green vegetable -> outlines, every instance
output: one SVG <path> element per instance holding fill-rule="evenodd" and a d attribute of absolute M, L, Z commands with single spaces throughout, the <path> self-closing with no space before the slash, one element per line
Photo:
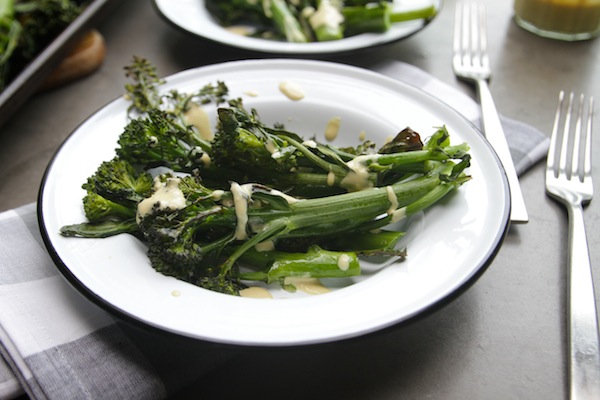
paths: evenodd
<path fill-rule="evenodd" d="M 290 42 L 325 41 L 337 40 L 363 33 L 384 33 L 395 23 L 420 19 L 429 20 L 438 12 L 434 5 L 412 10 L 394 10 L 393 1 L 378 0 L 303 0 L 299 1 L 285 0 L 255 1 L 245 0 L 209 0 L 205 2 L 208 10 L 222 26 L 246 25 L 256 27 L 255 36 L 283 40 Z"/>
<path fill-rule="evenodd" d="M 269 14 L 278 30 L 285 38 L 288 42 L 299 43 L 307 42 L 308 40 L 303 31 L 300 23 L 285 0 L 269 0 L 270 7 Z"/>
<path fill-rule="evenodd" d="M 287 278 L 336 278 L 360 275 L 360 256 L 405 257 L 405 252 L 396 246 L 403 233 L 382 230 L 385 226 L 431 207 L 471 178 L 464 172 L 470 162 L 467 144 L 452 145 L 446 127 L 439 127 L 423 144 L 418 133 L 406 128 L 376 152 L 373 144 L 366 143 L 355 148 L 339 148 L 304 139 L 280 125 L 268 126 L 261 121 L 256 110 L 247 110 L 240 99 L 228 99 L 225 83 L 208 85 L 191 95 L 174 92 L 159 94 L 160 79 L 151 65 L 137 57 L 127 71 L 135 83 L 126 87 L 132 102 L 130 113 L 133 117 L 120 136 L 115 158 L 102 164 L 83 186 L 87 193 L 82 203 L 88 221 L 61 228 L 63 236 L 97 238 L 126 233 L 134 234 L 147 245 L 149 261 L 158 272 L 222 293 L 237 294 L 250 281 L 276 282 L 291 291 Z M 227 105 L 219 107 L 215 136 L 210 140 L 201 138 L 197 129 L 186 122 L 185 113 L 197 104 Z"/>
<path fill-rule="evenodd" d="M 347 277 L 360 275 L 360 265 L 358 257 L 353 253 L 329 251 L 315 245 L 308 248 L 305 253 L 291 253 L 274 250 L 270 251 L 258 252 L 251 248 L 242 255 L 242 261 L 248 262 L 254 265 L 266 265 L 264 270 L 253 272 L 242 272 L 239 276 L 240 280 L 261 281 L 268 283 L 278 282 L 284 285 L 286 278 L 294 277 L 307 278 L 326 278 Z"/>
<path fill-rule="evenodd" d="M 317 0 L 317 8 L 315 12 L 308 17 L 309 23 L 314 33 L 314 35 L 317 41 L 324 41 L 339 40 L 344 37 L 344 26 L 343 28 L 344 19 L 342 13 L 342 2 L 335 0 Z"/>
<path fill-rule="evenodd" d="M 83 207 L 88 223 L 70 225 L 61 228 L 61 234 L 65 236 L 106 237 L 122 233 L 138 234 L 139 229 L 135 220 L 138 203 L 151 194 L 153 190 L 153 178 L 147 171 L 137 170 L 127 160 L 116 157 L 114 159 L 102 163 L 95 172 L 81 187 L 87 191 L 83 201 Z"/>
<path fill-rule="evenodd" d="M 394 11 L 393 7 L 390 2 L 381 2 L 367 6 L 350 6 L 342 8 L 342 13 L 345 21 L 346 35 L 357 35 L 363 33 L 382 33 L 388 31 L 394 23 L 420 19 L 429 19 L 436 15 L 437 11 L 433 5 L 419 9 L 407 11 Z"/>

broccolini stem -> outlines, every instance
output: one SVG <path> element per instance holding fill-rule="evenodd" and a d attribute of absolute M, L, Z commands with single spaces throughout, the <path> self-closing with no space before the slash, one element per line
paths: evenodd
<path fill-rule="evenodd" d="M 378 217 L 387 213 L 387 217 L 381 218 L 386 220 L 388 225 L 398 215 L 403 218 L 430 205 L 434 200 L 438 200 L 449 191 L 465 181 L 460 179 L 450 182 L 442 182 L 438 173 L 409 181 L 397 183 L 389 187 L 375 188 L 355 192 L 321 198 L 310 199 L 291 203 L 288 210 L 279 212 L 255 210 L 249 210 L 248 219 L 258 219 L 265 224 L 262 230 L 240 245 L 228 258 L 222 265 L 220 274 L 223 278 L 228 274 L 237 259 L 253 246 L 264 241 L 281 237 L 295 237 L 320 236 L 358 228 L 363 224 L 369 223 Z M 440 186 L 444 186 L 443 190 L 438 189 L 431 196 L 425 196 Z M 417 203 L 413 207 L 407 208 L 412 203 Z M 390 209 L 393 204 L 395 209 Z"/>
<path fill-rule="evenodd" d="M 332 172 L 338 176 L 343 176 L 347 174 L 348 170 L 348 166 L 340 166 L 324 160 L 315 154 L 311 151 L 303 144 L 297 141 L 290 137 L 282 135 L 281 138 L 287 141 L 292 145 L 298 149 L 305 157 L 325 171 Z"/>
<path fill-rule="evenodd" d="M 280 234 L 286 230 L 287 221 L 286 218 L 281 218 L 265 226 L 265 228 L 259 233 L 242 243 L 227 259 L 221 266 L 220 275 L 223 279 L 228 274 L 236 261 L 247 251 L 256 245 Z"/>
<path fill-rule="evenodd" d="M 290 204 L 291 215 L 289 219 L 289 236 L 323 235 L 329 232 L 338 232 L 355 228 L 372 220 L 379 215 L 387 212 L 393 202 L 398 208 L 406 206 L 422 197 L 440 184 L 440 178 L 436 175 L 423 177 L 409 181 L 397 183 L 391 186 L 393 194 L 388 191 L 387 187 L 372 188 L 360 191 L 302 201 Z"/>
<path fill-rule="evenodd" d="M 433 17 L 437 12 L 437 8 L 433 5 L 417 9 L 399 12 L 395 12 L 391 13 L 390 18 L 391 23 L 401 22 L 406 21 L 418 19 L 429 19 Z"/>
<path fill-rule="evenodd" d="M 266 266 L 268 269 L 261 271 L 240 273 L 239 278 L 243 280 L 262 281 L 269 283 L 281 281 L 288 277 L 317 278 L 340 278 L 360 275 L 360 265 L 357 255 L 352 252 L 343 252 L 326 250 L 318 246 L 311 246 L 306 253 L 289 253 L 277 251 L 258 252 L 252 249 L 246 252 L 242 258 L 244 262 Z"/>
<path fill-rule="evenodd" d="M 308 41 L 299 22 L 289 8 L 285 0 L 270 0 L 270 10 L 273 20 L 280 31 L 286 38 L 287 42 L 298 43 L 303 43 Z"/>
<path fill-rule="evenodd" d="M 372 7 L 358 6 L 349 6 L 342 9 L 345 21 L 346 28 L 345 32 L 346 36 L 370 32 L 380 33 L 388 31 L 393 23 L 419 19 L 427 19 L 433 17 L 437 11 L 434 6 L 430 6 L 418 9 L 405 11 L 394 11 L 392 5 L 386 2 L 382 2 L 377 5 Z"/>
<path fill-rule="evenodd" d="M 99 238 L 105 238 L 124 233 L 137 234 L 139 233 L 139 227 L 134 218 L 124 221 L 112 221 L 110 220 L 98 223 L 84 223 L 68 225 L 61 228 L 60 231 L 61 235 L 68 237 Z"/>

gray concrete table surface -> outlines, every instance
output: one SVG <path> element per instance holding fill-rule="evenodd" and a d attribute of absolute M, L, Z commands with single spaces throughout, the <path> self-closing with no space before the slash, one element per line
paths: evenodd
<path fill-rule="evenodd" d="M 234 398 L 251 395 L 257 398 L 437 399 L 564 399 L 567 395 L 566 354 L 566 295 L 567 219 L 563 208 L 545 196 L 542 162 L 523 175 L 521 181 L 531 220 L 528 225 L 512 226 L 497 256 L 485 274 L 467 291 L 448 305 L 408 325 L 389 329 L 382 333 L 350 341 L 306 348 L 241 350 L 237 357 L 181 393 L 180 398 Z M 99 28 L 107 42 L 107 58 L 99 71 L 88 77 L 61 88 L 35 95 L 0 130 L 0 211 L 35 201 L 44 170 L 53 154 L 68 135 L 89 115 L 122 93 L 125 81 L 123 70 L 134 54 L 150 58 L 163 76 L 197 66 L 237 59 L 273 57 L 224 47 L 189 36 L 163 21 L 156 13 L 149 0 L 130 0 L 120 4 Z M 486 0 L 491 61 L 494 73 L 491 88 L 500 113 L 536 127 L 549 135 L 558 92 L 562 89 L 588 93 L 600 99 L 600 39 L 577 43 L 564 43 L 537 37 L 517 27 L 512 19 L 512 1 Z M 474 97 L 473 88 L 454 78 L 451 62 L 454 0 L 445 1 L 440 14 L 426 29 L 402 41 L 363 53 L 321 58 L 369 68 L 385 60 L 399 60 L 414 64 Z M 600 217 L 600 199 L 586 208 L 585 213 L 596 285 L 600 289 L 600 232 L 597 228 Z M 600 163 L 600 140 L 592 144 L 596 162 L 593 172 L 597 180 Z"/>

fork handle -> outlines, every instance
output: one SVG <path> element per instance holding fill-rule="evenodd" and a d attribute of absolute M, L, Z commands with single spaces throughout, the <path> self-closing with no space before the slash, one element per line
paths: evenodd
<path fill-rule="evenodd" d="M 567 207 L 569 215 L 569 273 L 568 294 L 569 326 L 568 330 L 569 338 L 569 362 L 570 398 L 574 400 L 585 399 L 600 399 L 600 361 L 598 324 L 591 266 L 584 223 L 583 210 L 581 205 Z"/>
<path fill-rule="evenodd" d="M 510 151 L 497 111 L 493 98 L 486 80 L 482 79 L 477 79 L 477 85 L 482 114 L 483 129 L 486 137 L 492 146 L 499 158 L 505 170 L 507 177 L 511 195 L 511 214 L 510 218 L 513 223 L 528 223 L 528 214 Z"/>

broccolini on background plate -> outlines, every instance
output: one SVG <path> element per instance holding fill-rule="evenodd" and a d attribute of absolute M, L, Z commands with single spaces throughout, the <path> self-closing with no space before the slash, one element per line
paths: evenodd
<path fill-rule="evenodd" d="M 296 43 L 321 42 L 337 40 L 364 33 L 386 33 L 394 23 L 422 19 L 426 20 L 434 17 L 437 11 L 433 4 L 427 4 L 416 9 L 402 10 L 396 9 L 393 1 L 351 0 L 303 0 L 299 1 L 279 0 L 258 1 L 242 0 L 206 0 L 206 7 L 221 25 L 232 29 L 246 27 L 245 34 L 252 36 L 275 40 L 283 40 Z"/>
<path fill-rule="evenodd" d="M 237 0 L 220 1 L 210 0 L 154 0 L 156 11 L 168 22 L 192 35 L 225 45 L 260 52 L 276 54 L 319 54 L 328 55 L 365 49 L 390 43 L 410 36 L 422 30 L 436 18 L 442 5 L 442 0 L 391 0 L 381 1 L 303 0 L 299 1 L 279 0 L 261 0 L 257 1 Z"/>

